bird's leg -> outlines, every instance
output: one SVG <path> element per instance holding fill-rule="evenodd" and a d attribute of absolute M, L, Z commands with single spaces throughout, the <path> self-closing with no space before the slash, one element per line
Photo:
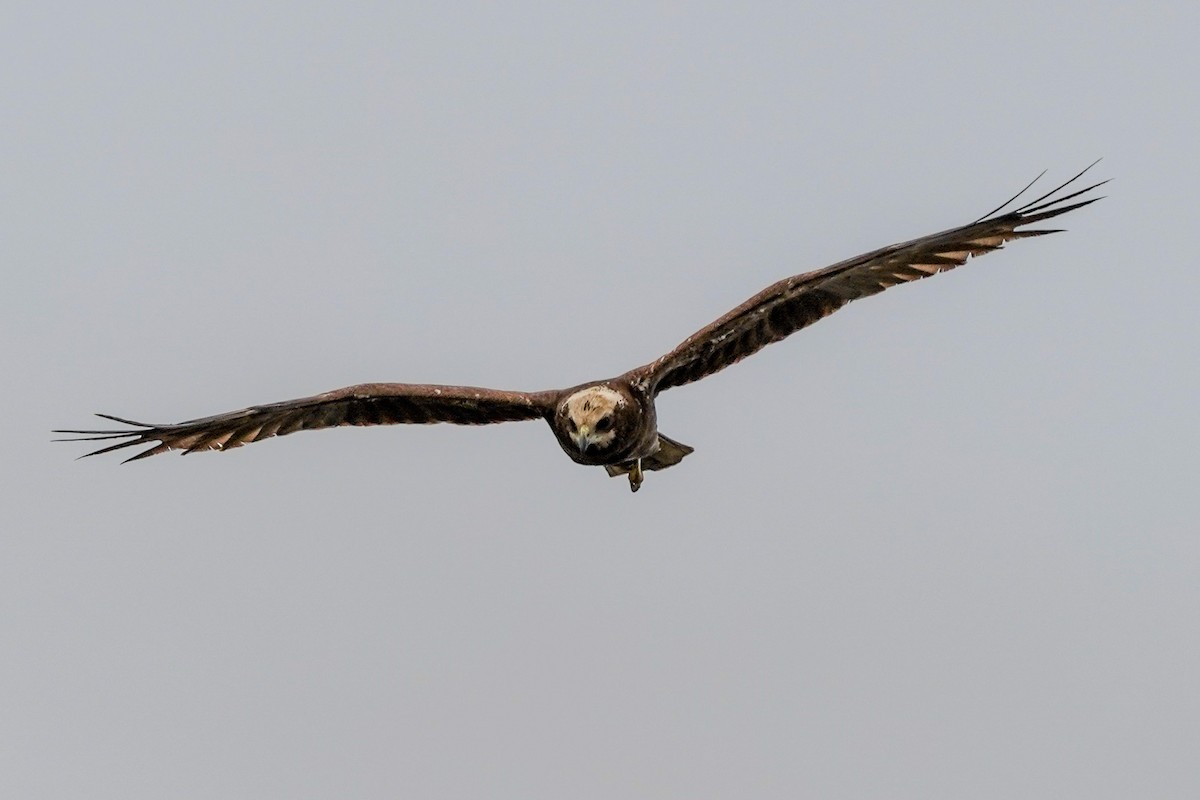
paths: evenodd
<path fill-rule="evenodd" d="M 631 491 L 637 493 L 643 481 L 643 474 L 641 458 L 635 460 L 633 466 L 628 473 Z"/>

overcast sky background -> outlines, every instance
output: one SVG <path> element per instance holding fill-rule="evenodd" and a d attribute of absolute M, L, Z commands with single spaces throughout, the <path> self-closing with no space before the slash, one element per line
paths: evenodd
<path fill-rule="evenodd" d="M 0 796 L 15 798 L 953 798 L 1200 797 L 1200 528 L 1196 224 L 1200 6 L 1194 3 L 610 4 L 273 4 L 10 4 L 0 26 L 3 434 L 0 582 Z M 49 443 L 51 428 L 89 426 L 95 410 L 166 423 L 378 379 L 544 389 L 610 376 L 651 359 L 771 282 L 866 250 L 975 219 L 1045 168 L 1062 180 L 1099 156 L 1108 199 L 1063 219 L 1069 233 L 1014 245 L 954 272 L 866 300 L 717 376 L 660 398 L 661 430 L 697 449 L 680 467 L 649 475 L 642 491 L 570 462 L 543 424 L 338 430 L 287 436 L 222 455 L 71 461 L 84 447 Z"/>

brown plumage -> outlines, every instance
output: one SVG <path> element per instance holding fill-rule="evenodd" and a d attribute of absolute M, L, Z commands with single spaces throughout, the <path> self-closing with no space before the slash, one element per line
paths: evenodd
<path fill-rule="evenodd" d="M 1065 193 L 1091 166 L 1057 188 L 1011 211 L 1003 211 L 1034 184 L 977 222 L 876 250 L 819 270 L 780 280 L 698 332 L 658 359 L 615 378 L 564 389 L 529 393 L 470 387 L 381 383 L 357 385 L 306 398 L 266 405 L 175 424 L 152 425 L 103 414 L 97 415 L 133 427 L 121 430 L 63 430 L 54 432 L 81 435 L 64 441 L 116 441 L 86 455 L 97 455 L 144 443 L 153 445 L 126 460 L 135 460 L 167 451 L 229 450 L 247 443 L 303 430 L 352 425 L 451 423 L 473 425 L 542 418 L 549 423 L 562 449 L 577 463 L 605 466 L 610 475 L 628 474 L 633 492 L 641 486 L 643 470 L 663 469 L 681 461 L 692 449 L 658 433 L 654 399 L 660 391 L 704 378 L 809 325 L 854 300 L 962 265 L 968 258 L 996 250 L 1009 240 L 1044 235 L 1058 230 L 1017 230 L 1087 205 L 1101 198 L 1086 195 L 1106 181 Z"/>

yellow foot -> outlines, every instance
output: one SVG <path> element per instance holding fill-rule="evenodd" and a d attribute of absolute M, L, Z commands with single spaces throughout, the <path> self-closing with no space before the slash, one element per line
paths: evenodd
<path fill-rule="evenodd" d="M 643 481 L 643 472 L 641 464 L 641 460 L 639 457 L 628 473 L 631 490 L 633 492 L 637 492 L 641 486 Z"/>

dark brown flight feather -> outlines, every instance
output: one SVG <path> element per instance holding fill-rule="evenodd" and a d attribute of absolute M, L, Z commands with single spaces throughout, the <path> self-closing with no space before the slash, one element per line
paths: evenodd
<path fill-rule="evenodd" d="M 154 425 L 103 414 L 97 416 L 134 427 L 126 430 L 59 430 L 53 432 L 80 435 L 59 441 L 80 441 L 123 440 L 86 454 L 90 456 L 153 442 L 159 443 L 125 460 L 132 461 L 171 450 L 187 453 L 208 450 L 227 450 L 264 439 L 300 431 L 350 425 L 417 424 L 448 423 L 464 425 L 478 425 L 543 418 L 552 413 L 556 392 L 528 393 L 470 387 L 379 383 L 355 385 L 311 397 L 265 405 L 175 424 Z"/>
<path fill-rule="evenodd" d="M 1108 182 L 1103 181 L 1052 199 L 1077 181 L 1095 162 L 1074 177 L 1031 202 L 1005 213 L 1000 213 L 1027 191 L 1033 183 L 993 212 L 970 224 L 873 251 L 824 268 L 778 281 L 687 339 L 673 350 L 653 362 L 626 373 L 625 379 L 650 387 L 654 393 L 711 375 L 815 322 L 857 299 L 875 294 L 895 285 L 923 278 L 963 265 L 970 257 L 1000 249 L 1006 241 L 1060 232 L 1056 230 L 1022 230 L 1018 228 L 1061 215 L 1102 198 L 1096 197 L 1069 202 Z"/>

